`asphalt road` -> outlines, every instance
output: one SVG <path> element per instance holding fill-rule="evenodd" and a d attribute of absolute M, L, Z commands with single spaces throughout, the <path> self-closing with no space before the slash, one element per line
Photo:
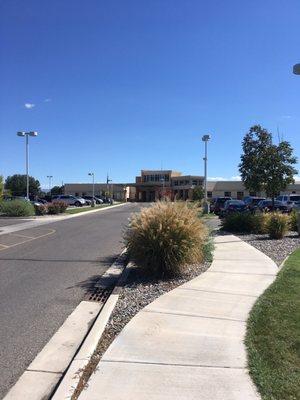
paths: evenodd
<path fill-rule="evenodd" d="M 0 242 L 5 244 L 0 249 L 0 397 L 1 399 L 68 316 L 76 307 L 93 284 L 107 269 L 122 249 L 122 227 L 126 224 L 131 213 L 139 210 L 140 206 L 131 204 L 116 208 L 45 225 L 41 228 L 31 228 L 26 231 L 15 232 L 20 235 L 2 237 Z M 26 236 L 35 237 L 27 242 Z"/>

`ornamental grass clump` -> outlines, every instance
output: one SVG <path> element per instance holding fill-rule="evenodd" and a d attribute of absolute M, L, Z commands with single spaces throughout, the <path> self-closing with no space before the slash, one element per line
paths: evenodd
<path fill-rule="evenodd" d="M 289 220 L 289 216 L 285 214 L 277 213 L 272 213 L 269 218 L 269 219 L 267 223 L 267 231 L 271 239 L 281 239 L 284 237 L 288 230 L 290 221 Z"/>
<path fill-rule="evenodd" d="M 203 261 L 204 255 L 204 248 L 207 241 L 207 230 L 204 224 L 198 217 L 198 210 L 183 202 L 159 202 L 149 208 L 143 208 L 139 214 L 135 214 L 131 219 L 128 227 L 124 234 L 124 241 L 128 251 L 129 257 L 136 265 L 142 267 L 148 274 L 159 276 L 172 276 L 181 275 L 184 271 L 186 265 L 197 263 Z"/>

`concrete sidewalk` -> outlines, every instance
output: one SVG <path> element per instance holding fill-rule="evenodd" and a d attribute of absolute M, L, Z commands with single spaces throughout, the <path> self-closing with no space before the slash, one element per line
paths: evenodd
<path fill-rule="evenodd" d="M 127 325 L 105 353 L 96 371 L 92 376 L 87 387 L 80 396 L 79 400 L 164 400 L 168 399 L 185 400 L 254 400 L 259 398 L 247 372 L 246 350 L 243 343 L 245 335 L 248 314 L 257 298 L 274 280 L 278 269 L 271 259 L 235 236 L 217 236 L 213 263 L 207 272 L 160 297 L 137 314 Z"/>

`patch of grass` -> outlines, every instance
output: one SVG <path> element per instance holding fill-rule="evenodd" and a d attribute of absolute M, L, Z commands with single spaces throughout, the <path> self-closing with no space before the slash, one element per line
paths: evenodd
<path fill-rule="evenodd" d="M 248 362 L 250 373 L 261 395 L 263 400 L 300 400 L 300 276 L 300 249 L 297 249 L 286 261 L 276 280 L 259 299 L 252 310 L 248 322 L 246 341 L 248 352 Z"/>
<path fill-rule="evenodd" d="M 107 204 L 102 204 L 94 207 L 89 206 L 87 207 L 78 207 L 66 210 L 65 213 L 70 214 L 75 214 L 80 213 L 97 209 L 108 207 L 111 205 Z"/>

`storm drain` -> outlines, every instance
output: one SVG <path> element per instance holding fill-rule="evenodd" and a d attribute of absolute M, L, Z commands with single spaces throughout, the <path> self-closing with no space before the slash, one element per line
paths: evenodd
<path fill-rule="evenodd" d="M 105 303 L 112 292 L 113 290 L 113 286 L 105 288 L 96 288 L 91 292 L 86 294 L 84 299 L 85 301 L 89 301 L 98 302 L 103 304 Z"/>

